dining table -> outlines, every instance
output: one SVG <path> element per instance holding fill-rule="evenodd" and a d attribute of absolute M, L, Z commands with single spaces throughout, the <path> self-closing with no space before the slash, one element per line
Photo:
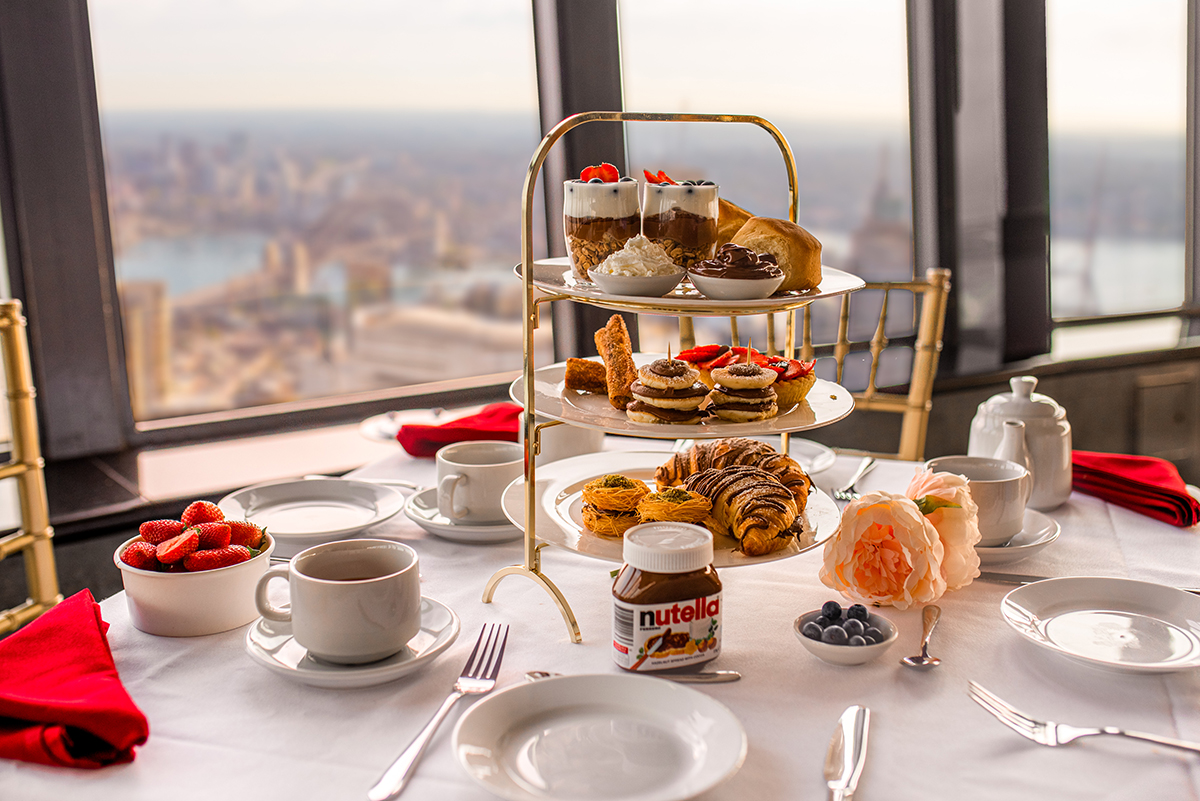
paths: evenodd
<path fill-rule="evenodd" d="M 700 797 L 713 801 L 826 798 L 824 766 L 829 740 L 844 709 L 857 704 L 871 709 L 868 751 L 855 799 L 896 801 L 940 799 L 1200 799 L 1200 756 L 1119 738 L 1091 738 L 1060 748 L 1042 747 L 1002 725 L 967 695 L 972 680 L 1033 715 L 1085 726 L 1116 726 L 1200 742 L 1200 671 L 1132 675 L 1084 664 L 1030 642 L 1004 622 L 1000 604 L 1012 586 L 980 579 L 939 599 L 942 615 L 929 647 L 942 664 L 926 672 L 907 669 L 899 660 L 920 650 L 922 608 L 872 608 L 899 628 L 899 639 L 879 658 L 858 666 L 827 665 L 805 649 L 792 628 L 799 615 L 841 598 L 818 579 L 824 553 L 819 547 L 794 557 L 721 569 L 724 636 L 719 656 L 704 668 L 737 670 L 741 681 L 693 687 L 728 708 L 744 728 L 748 745 L 741 769 Z M 500 567 L 521 562 L 522 541 L 468 545 L 432 536 L 401 512 L 358 535 L 406 542 L 419 553 L 422 593 L 452 609 L 462 622 L 458 640 L 422 669 L 388 683 L 355 689 L 327 689 L 294 682 L 261 667 L 246 654 L 247 627 L 195 638 L 157 637 L 133 628 L 123 592 L 100 602 L 111 650 L 125 687 L 149 720 L 150 735 L 132 763 L 85 771 L 0 760 L 0 798 L 9 801 L 212 799 L 360 799 L 426 723 L 452 687 L 482 626 L 497 621 L 511 626 L 498 688 L 525 683 L 527 671 L 619 675 L 611 654 L 612 573 L 619 565 L 556 546 L 541 550 L 542 570 L 564 593 L 578 619 L 583 643 L 573 643 L 558 609 L 543 588 L 520 576 L 502 580 L 491 603 L 481 601 L 486 582 Z M 1124 577 L 1175 586 L 1200 585 L 1200 531 L 1172 526 L 1077 492 L 1048 515 L 1062 527 L 1058 540 L 1024 560 L 985 569 L 1041 575 Z M 454 723 L 476 700 L 461 700 L 432 742 L 403 797 L 414 799 L 487 799 L 496 797 L 470 779 L 453 754 Z M 434 460 L 414 458 L 398 452 L 351 473 L 352 477 L 400 479 L 431 487 L 437 474 Z M 857 487 L 903 493 L 919 463 L 882 460 Z M 845 482 L 860 460 L 840 455 L 813 479 L 826 493 Z M 604 451 L 670 451 L 671 441 L 609 436 Z M 596 786 L 587 797 L 610 798 L 612 788 Z M 284 582 L 273 582 L 272 593 L 285 592 Z"/>

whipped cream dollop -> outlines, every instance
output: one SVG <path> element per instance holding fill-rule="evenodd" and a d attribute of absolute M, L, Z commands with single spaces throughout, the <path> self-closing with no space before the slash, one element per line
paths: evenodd
<path fill-rule="evenodd" d="M 661 246 L 639 233 L 627 241 L 624 247 L 611 255 L 590 271 L 611 275 L 644 277 L 674 274 L 680 271 L 680 267 L 673 262 Z"/>

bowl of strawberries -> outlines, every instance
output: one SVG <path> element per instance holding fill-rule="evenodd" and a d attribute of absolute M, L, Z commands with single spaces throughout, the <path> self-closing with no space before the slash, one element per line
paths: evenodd
<path fill-rule="evenodd" d="M 248 624 L 259 616 L 253 595 L 259 578 L 267 569 L 275 542 L 264 529 L 247 521 L 226 519 L 224 514 L 213 502 L 197 501 L 189 505 L 179 520 L 154 520 L 141 523 L 139 535 L 121 544 L 114 554 L 114 562 L 121 571 L 131 621 L 138 630 L 154 635 L 182 637 L 199 636 L 225 631 Z"/>

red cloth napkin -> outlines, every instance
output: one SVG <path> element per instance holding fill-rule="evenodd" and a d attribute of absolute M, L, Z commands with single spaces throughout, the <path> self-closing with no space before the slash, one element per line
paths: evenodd
<path fill-rule="evenodd" d="M 397 435 L 397 439 L 407 453 L 417 457 L 432 457 L 444 445 L 462 441 L 481 440 L 494 440 L 517 441 L 522 407 L 516 404 L 505 402 L 488 405 L 478 413 L 437 426 L 412 424 L 402 426 Z"/>
<path fill-rule="evenodd" d="M 1077 451 L 1072 453 L 1073 489 L 1096 496 L 1115 504 L 1180 527 L 1191 527 L 1200 523 L 1200 502 L 1188 494 L 1185 483 L 1174 465 L 1165 460 L 1154 457 Z"/>
<path fill-rule="evenodd" d="M 105 635 L 108 628 L 89 590 L 82 590 L 0 642 L 0 758 L 21 760 L 56 766 L 92 768 L 134 760 L 133 746 L 144 744 L 148 735 L 148 722 L 122 686 Z"/>

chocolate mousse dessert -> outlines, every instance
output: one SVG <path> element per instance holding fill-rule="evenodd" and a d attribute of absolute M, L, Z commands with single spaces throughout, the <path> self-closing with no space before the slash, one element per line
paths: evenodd
<path fill-rule="evenodd" d="M 700 407 L 708 394 L 708 389 L 696 380 L 699 374 L 697 369 L 680 360 L 667 358 L 657 360 L 639 369 L 639 378 L 632 383 L 631 392 L 634 399 L 625 406 L 627 415 L 633 422 L 648 423 L 692 424 L 700 422 L 702 415 Z"/>
<path fill-rule="evenodd" d="M 579 179 L 564 181 L 564 232 L 573 274 L 576 279 L 589 280 L 588 271 L 602 263 L 607 257 L 621 250 L 627 241 L 640 233 L 637 182 L 631 178 L 621 178 L 615 166 L 606 163 L 599 166 L 586 168 Z"/>
<path fill-rule="evenodd" d="M 662 246 L 675 263 L 686 270 L 698 262 L 712 257 L 717 237 L 718 186 L 710 181 L 686 181 L 681 184 L 676 184 L 660 172 L 656 177 L 647 172 L 648 176 L 666 179 L 655 183 L 648 182 L 645 187 L 642 215 L 642 234 Z"/>

